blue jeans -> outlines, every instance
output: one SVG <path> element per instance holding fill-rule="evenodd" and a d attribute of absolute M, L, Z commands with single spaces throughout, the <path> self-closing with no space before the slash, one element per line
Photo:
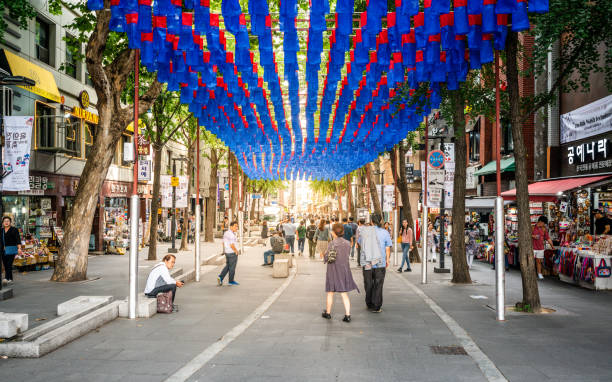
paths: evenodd
<path fill-rule="evenodd" d="M 402 250 L 403 254 L 402 261 L 400 268 L 401 270 L 404 266 L 404 264 L 407 264 L 407 269 L 411 269 L 409 257 L 410 244 L 408 243 L 401 243 Z"/>
<path fill-rule="evenodd" d="M 290 253 L 294 253 L 295 236 L 286 236 L 286 241 L 288 245 L 289 243 Z"/>
<path fill-rule="evenodd" d="M 264 263 L 266 264 L 270 264 L 274 262 L 274 260 L 275 254 L 273 250 L 269 250 L 264 252 Z M 268 261 L 268 257 L 271 257 L 271 261 L 269 263 Z"/>
<path fill-rule="evenodd" d="M 234 280 L 235 271 L 237 262 L 237 255 L 234 253 L 227 253 L 226 255 L 225 253 L 226 259 L 226 264 L 221 273 L 219 276 L 220 277 L 222 281 L 229 272 L 229 282 L 233 282 Z"/>
<path fill-rule="evenodd" d="M 302 253 L 304 252 L 305 244 L 305 238 L 299 238 L 298 241 L 298 250 L 301 254 Z"/>

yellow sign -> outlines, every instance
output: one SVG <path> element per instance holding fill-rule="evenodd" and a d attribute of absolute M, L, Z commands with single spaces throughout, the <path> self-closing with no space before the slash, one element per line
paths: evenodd
<path fill-rule="evenodd" d="M 140 118 L 138 121 L 139 130 L 139 134 L 142 134 L 143 129 L 147 128 L 146 127 L 145 123 Z M 131 132 L 135 131 L 134 130 L 133 126 L 134 126 L 133 120 L 132 122 L 130 122 L 126 128 L 126 131 Z"/>
<path fill-rule="evenodd" d="M 12 76 L 23 76 L 31 79 L 35 81 L 35 86 L 18 86 L 33 93 L 58 103 L 61 103 L 61 97 L 54 77 L 52 73 L 45 69 L 32 63 L 25 59 L 5 49 L 2 49 L 8 63 Z"/>
<path fill-rule="evenodd" d="M 174 187 L 178 187 L 179 185 L 179 177 L 171 177 L 171 186 Z"/>
<path fill-rule="evenodd" d="M 99 116 L 98 115 L 83 109 L 79 107 L 74 107 L 72 111 L 72 114 L 77 117 L 83 119 L 88 122 L 95 124 L 98 124 L 99 120 Z"/>
<path fill-rule="evenodd" d="M 79 101 L 81 106 L 85 109 L 87 109 L 90 105 L 90 100 L 88 92 L 86 90 L 82 90 L 79 95 Z"/>

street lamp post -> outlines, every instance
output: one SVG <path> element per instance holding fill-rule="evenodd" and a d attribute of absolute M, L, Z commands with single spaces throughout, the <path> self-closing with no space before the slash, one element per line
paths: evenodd
<path fill-rule="evenodd" d="M 4 173 L 3 157 L 2 148 L 4 145 L 4 111 L 2 108 L 2 114 L 0 124 L 0 136 L 2 140 L 0 150 L 0 165 L 2 166 L 0 172 L 0 217 L 2 217 L 4 213 L 4 209 L 2 197 L 2 184 L 4 177 L 9 175 Z M 20 85 L 33 86 L 37 83 L 33 79 L 22 76 L 16 76 L 4 75 L 0 80 L 0 85 Z M 0 281 L 0 301 L 13 297 L 12 288 L 7 287 L 3 292 L 2 287 L 2 282 Z M 0 279 L 2 275 L 2 262 L 0 262 Z"/>

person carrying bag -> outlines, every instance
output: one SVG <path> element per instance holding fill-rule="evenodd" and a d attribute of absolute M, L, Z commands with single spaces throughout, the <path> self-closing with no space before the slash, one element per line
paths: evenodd
<path fill-rule="evenodd" d="M 12 268 L 15 257 L 21 250 L 21 241 L 18 229 L 12 225 L 12 221 L 10 217 L 4 216 L 2 220 L 2 261 L 5 271 L 5 277 L 3 281 L 4 284 L 11 284 L 13 281 Z"/>

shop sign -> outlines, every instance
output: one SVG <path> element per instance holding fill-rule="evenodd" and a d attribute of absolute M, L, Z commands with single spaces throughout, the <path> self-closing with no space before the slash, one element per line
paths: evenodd
<path fill-rule="evenodd" d="M 474 175 L 476 171 L 476 166 L 466 167 L 466 189 L 475 189 L 477 186 L 477 177 Z"/>
<path fill-rule="evenodd" d="M 595 137 L 567 145 L 562 145 L 562 154 L 564 157 L 562 161 L 562 175 L 566 176 L 608 172 L 612 171 L 612 133 L 605 136 L 601 136 Z"/>
<path fill-rule="evenodd" d="M 138 180 L 141 181 L 150 181 L 151 179 L 151 161 L 147 160 L 139 160 L 138 163 Z"/>
<path fill-rule="evenodd" d="M 46 190 L 53 187 L 48 187 L 48 178 L 43 176 L 29 176 L 29 182 L 31 191 L 32 190 Z"/>
<path fill-rule="evenodd" d="M 128 192 L 128 187 L 127 185 L 117 184 L 111 184 L 109 188 L 110 188 L 110 193 L 113 194 L 127 194 Z"/>
<path fill-rule="evenodd" d="M 141 133 L 139 136 L 138 134 L 137 149 L 138 155 L 142 156 L 146 156 L 150 155 L 150 143 Z"/>
<path fill-rule="evenodd" d="M 77 117 L 83 119 L 87 122 L 89 122 L 93 124 L 98 124 L 99 122 L 99 116 L 96 114 L 79 107 L 75 106 L 72 110 L 72 114 Z"/>
<path fill-rule="evenodd" d="M 82 108 L 87 109 L 90 105 L 90 100 L 88 92 L 86 90 L 82 90 L 79 95 L 79 102 Z"/>
<path fill-rule="evenodd" d="M 31 196 L 44 196 L 44 190 L 40 189 L 38 189 L 36 190 L 18 191 L 18 195 Z"/>
<path fill-rule="evenodd" d="M 568 143 L 574 141 L 583 139 L 608 132 L 612 131 L 612 95 L 608 96 L 560 116 L 560 140 L 562 144 Z"/>
<path fill-rule="evenodd" d="M 139 195 L 144 196 L 150 194 L 150 189 L 148 185 L 140 184 L 137 187 L 137 191 Z"/>
<path fill-rule="evenodd" d="M 445 157 L 445 160 L 448 164 L 448 162 L 454 162 L 455 158 L 455 144 L 453 143 L 444 143 L 443 145 L 443 149 Z"/>

